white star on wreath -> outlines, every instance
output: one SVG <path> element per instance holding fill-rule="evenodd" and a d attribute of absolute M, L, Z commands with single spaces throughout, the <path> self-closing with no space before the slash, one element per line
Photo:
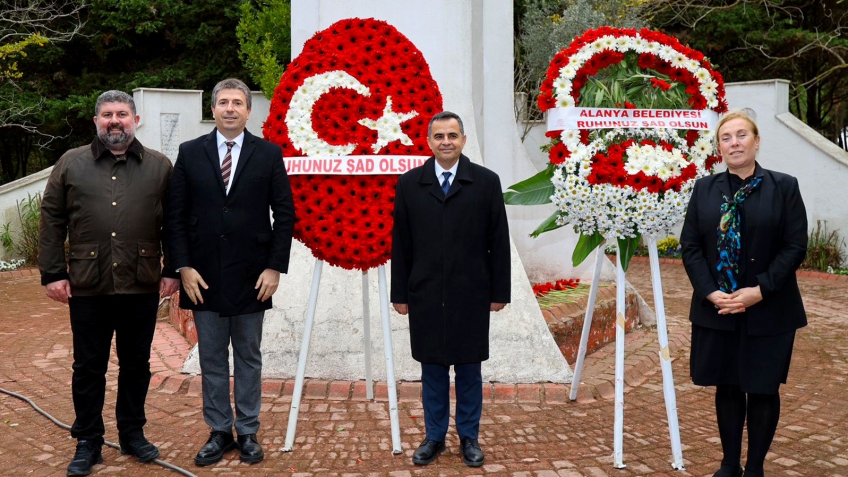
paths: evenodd
<path fill-rule="evenodd" d="M 377 131 L 378 135 L 377 141 L 371 148 L 374 153 L 378 153 L 387 144 L 396 140 L 400 140 L 403 145 L 410 146 L 414 143 L 407 134 L 405 134 L 401 128 L 401 124 L 418 115 L 415 111 L 400 114 L 392 111 L 392 101 L 391 96 L 387 96 L 387 102 L 382 115 L 379 119 L 375 120 L 366 118 L 358 121 L 358 123 L 364 126 Z"/>

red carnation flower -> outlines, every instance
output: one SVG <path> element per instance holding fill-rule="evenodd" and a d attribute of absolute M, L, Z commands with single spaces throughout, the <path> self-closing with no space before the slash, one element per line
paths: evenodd
<path fill-rule="evenodd" d="M 671 89 L 672 85 L 665 81 L 661 79 L 655 78 L 651 78 L 650 80 L 653 87 L 661 89 L 663 91 L 667 91 Z"/>

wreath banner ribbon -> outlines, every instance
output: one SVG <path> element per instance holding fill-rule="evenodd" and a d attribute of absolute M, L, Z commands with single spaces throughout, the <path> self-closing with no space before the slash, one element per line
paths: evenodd
<path fill-rule="evenodd" d="M 593 129 L 626 128 L 709 130 L 714 130 L 719 116 L 717 112 L 710 110 L 633 109 L 577 107 L 558 107 L 547 110 L 547 131 L 561 131 L 567 129 Z"/>
<path fill-rule="evenodd" d="M 356 156 L 318 156 L 296 157 L 284 157 L 287 175 L 308 175 L 312 174 L 331 175 L 400 175 L 416 167 L 422 166 L 430 156 L 410 155 L 360 155 Z"/>

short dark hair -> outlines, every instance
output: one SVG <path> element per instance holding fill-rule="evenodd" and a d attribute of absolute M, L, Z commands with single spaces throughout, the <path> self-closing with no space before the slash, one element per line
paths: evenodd
<path fill-rule="evenodd" d="M 464 136 L 464 126 L 462 121 L 460 117 L 455 113 L 448 111 L 443 111 L 438 113 L 432 117 L 428 125 L 427 137 L 430 137 L 432 130 L 432 126 L 433 122 L 438 121 L 442 121 L 446 120 L 453 119 L 457 120 L 459 124 L 461 134 Z"/>
<path fill-rule="evenodd" d="M 251 91 L 243 81 L 235 78 L 230 78 L 223 80 L 216 84 L 212 91 L 211 99 L 213 109 L 217 102 L 217 96 L 220 91 L 224 89 L 236 89 L 242 91 L 245 95 L 247 109 L 252 109 L 252 102 Z"/>
<path fill-rule="evenodd" d="M 103 103 L 110 103 L 112 102 L 128 104 L 130 106 L 133 116 L 137 115 L 136 108 L 133 97 L 123 91 L 115 90 L 110 90 L 101 94 L 96 101 L 95 110 L 95 116 L 99 115 L 99 112 Z"/>

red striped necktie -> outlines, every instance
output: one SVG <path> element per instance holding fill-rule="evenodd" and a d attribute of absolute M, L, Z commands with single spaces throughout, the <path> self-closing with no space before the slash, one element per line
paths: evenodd
<path fill-rule="evenodd" d="M 231 174 L 232 164 L 232 148 L 236 143 L 233 141 L 228 141 L 225 143 L 227 146 L 227 151 L 223 160 L 222 166 L 221 168 L 223 181 L 224 183 L 225 189 L 228 188 Z"/>

